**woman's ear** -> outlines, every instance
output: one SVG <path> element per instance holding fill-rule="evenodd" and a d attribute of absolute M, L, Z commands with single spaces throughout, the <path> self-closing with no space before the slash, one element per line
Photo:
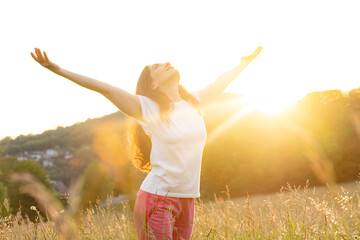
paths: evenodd
<path fill-rule="evenodd" d="M 157 84 L 152 82 L 151 84 L 151 88 L 154 90 L 156 90 L 158 88 Z"/>

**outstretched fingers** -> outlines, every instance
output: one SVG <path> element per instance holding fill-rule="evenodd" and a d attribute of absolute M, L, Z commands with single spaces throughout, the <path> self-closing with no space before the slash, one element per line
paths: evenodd
<path fill-rule="evenodd" d="M 40 63 L 43 63 L 45 61 L 43 56 L 40 50 L 40 49 L 35 48 L 37 57 L 38 58 Z"/>
<path fill-rule="evenodd" d="M 52 71 L 58 70 L 61 68 L 56 64 L 51 62 L 48 57 L 45 51 L 41 52 L 41 50 L 37 48 L 35 48 L 35 53 L 31 52 L 31 55 L 35 61 L 39 63 L 42 66 Z"/>
<path fill-rule="evenodd" d="M 45 51 L 44 52 L 43 51 L 46 62 L 50 62 L 50 61 Z"/>
<path fill-rule="evenodd" d="M 32 55 L 33 59 L 39 63 L 39 61 L 37 57 L 31 52 L 31 57 Z"/>
<path fill-rule="evenodd" d="M 242 59 L 240 60 L 251 61 L 260 53 L 263 48 L 262 46 L 259 46 L 251 55 L 244 57 L 240 58 Z"/>
<path fill-rule="evenodd" d="M 36 48 L 35 49 L 35 54 L 31 52 L 31 55 L 34 59 L 36 61 L 43 66 L 45 66 L 49 64 L 50 62 L 48 57 L 47 56 L 45 51 L 42 53 L 40 49 Z"/>
<path fill-rule="evenodd" d="M 260 46 L 251 54 L 253 57 L 254 58 L 260 53 L 263 48 L 264 47 Z"/>

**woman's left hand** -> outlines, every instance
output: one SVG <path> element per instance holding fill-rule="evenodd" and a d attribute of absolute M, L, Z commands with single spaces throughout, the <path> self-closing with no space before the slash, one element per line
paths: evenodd
<path fill-rule="evenodd" d="M 31 52 L 31 55 L 35 61 L 39 63 L 42 66 L 50 70 L 51 71 L 56 72 L 54 71 L 60 70 L 60 67 L 56 64 L 50 61 L 45 51 L 42 53 L 40 49 L 36 48 L 35 49 L 35 54 Z"/>
<path fill-rule="evenodd" d="M 247 56 L 241 58 L 241 60 L 246 62 L 248 63 L 252 61 L 261 51 L 264 48 L 261 46 L 259 46 L 251 55 Z"/>

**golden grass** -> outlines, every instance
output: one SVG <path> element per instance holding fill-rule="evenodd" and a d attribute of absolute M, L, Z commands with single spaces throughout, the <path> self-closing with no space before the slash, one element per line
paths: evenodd
<path fill-rule="evenodd" d="M 266 195 L 257 195 L 231 199 L 227 190 L 227 198 L 215 198 L 214 202 L 202 202 L 199 198 L 196 202 L 195 227 L 194 225 L 193 239 L 357 239 L 360 234 L 360 200 L 359 196 L 360 186 L 358 182 L 347 184 L 337 185 L 330 187 L 294 187 L 288 186 L 281 189 L 278 193 Z M 81 212 L 75 216 L 66 209 L 51 215 L 52 220 L 45 221 L 39 217 L 38 221 L 34 223 L 27 220 L 18 215 L 0 219 L 0 239 L 16 240 L 21 239 L 130 239 L 136 239 L 132 216 L 132 210 L 129 201 L 117 206 L 108 206 L 104 208 L 96 206 Z"/>

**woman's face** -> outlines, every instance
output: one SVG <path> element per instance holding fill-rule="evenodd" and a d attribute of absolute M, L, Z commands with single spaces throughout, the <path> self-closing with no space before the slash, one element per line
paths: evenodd
<path fill-rule="evenodd" d="M 162 87 L 166 85 L 177 84 L 179 84 L 178 83 L 180 79 L 180 75 L 178 70 L 171 66 L 170 62 L 165 62 L 167 63 L 159 63 L 150 65 L 150 73 L 152 80 L 152 87 L 155 88 Z"/>

